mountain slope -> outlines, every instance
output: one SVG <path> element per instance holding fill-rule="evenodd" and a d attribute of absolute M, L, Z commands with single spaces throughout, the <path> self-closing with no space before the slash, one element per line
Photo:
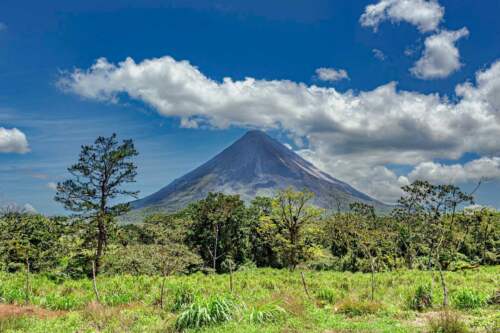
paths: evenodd
<path fill-rule="evenodd" d="M 168 211 L 174 211 L 181 208 L 194 201 L 202 199 L 210 192 L 223 192 L 229 194 L 239 194 L 244 201 L 249 201 L 257 195 L 273 195 L 277 190 L 292 186 L 299 190 L 308 189 L 316 194 L 314 203 L 320 207 L 331 208 L 336 207 L 336 202 L 341 201 L 345 208 L 349 202 L 362 201 L 380 208 L 386 205 L 323 172 L 282 144 L 261 131 L 250 131 L 219 154 L 204 164 L 151 195 L 131 203 L 134 210 L 142 209 Z"/>

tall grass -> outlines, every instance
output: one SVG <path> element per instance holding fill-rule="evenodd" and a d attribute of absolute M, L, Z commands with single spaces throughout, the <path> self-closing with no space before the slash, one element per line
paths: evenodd
<path fill-rule="evenodd" d="M 14 332 L 93 332 L 98 329 L 104 332 L 164 332 L 170 329 L 184 330 L 189 328 L 206 332 L 222 333 L 235 332 L 316 332 L 341 331 L 418 332 L 417 320 L 429 314 L 417 314 L 418 309 L 429 309 L 429 284 L 433 275 L 425 271 L 398 271 L 377 273 L 378 287 L 375 294 L 375 303 L 367 301 L 370 294 L 370 274 L 343 272 L 307 271 L 307 283 L 311 298 L 306 298 L 299 273 L 265 268 L 261 269 L 249 269 L 234 273 L 235 288 L 237 292 L 231 296 L 227 294 L 228 290 L 227 276 L 223 275 L 197 273 L 187 276 L 170 276 L 165 283 L 166 307 L 162 310 L 157 307 L 160 276 L 99 276 L 97 281 L 102 301 L 102 311 L 92 310 L 91 306 L 95 299 L 91 280 L 55 280 L 42 275 L 32 275 L 30 303 L 49 310 L 60 310 L 69 311 L 61 317 L 51 319 L 25 318 L 3 324 L 19 328 Z M 488 327 L 495 327 L 494 318 L 499 306 L 493 302 L 485 304 L 483 295 L 496 295 L 500 266 L 460 272 L 446 272 L 451 302 L 459 313 L 466 312 L 466 322 L 484 331 Z M 0 303 L 25 304 L 24 274 L 9 274 L 0 272 Z M 432 296 L 432 305 L 442 304 L 442 294 L 436 290 Z M 476 293 L 481 295 L 480 301 L 476 303 Z M 467 288 L 474 288 L 470 296 Z M 415 306 L 408 306 L 411 299 Z"/>
<path fill-rule="evenodd" d="M 192 304 L 177 317 L 175 324 L 175 328 L 179 331 L 183 331 L 187 329 L 194 329 L 206 326 L 219 324 L 233 320 L 235 318 L 238 311 L 238 306 L 234 301 L 226 297 L 221 297 L 217 296 L 208 300 L 198 301 Z"/>

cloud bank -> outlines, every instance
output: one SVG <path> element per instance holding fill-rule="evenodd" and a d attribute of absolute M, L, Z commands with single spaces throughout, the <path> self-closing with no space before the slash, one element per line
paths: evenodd
<path fill-rule="evenodd" d="M 7 129 L 3 127 L 0 127 L 0 153 L 25 153 L 29 151 L 29 147 L 27 138 L 26 138 L 25 134 L 16 128 L 11 129 Z"/>
<path fill-rule="evenodd" d="M 231 126 L 281 129 L 297 140 L 307 139 L 308 145 L 299 152 L 331 174 L 382 200 L 393 201 L 399 194 L 399 187 L 412 179 L 412 173 L 397 176 L 387 165 L 404 165 L 413 167 L 413 175 L 436 175 L 435 170 L 447 167 L 436 163 L 432 169 L 428 167 L 436 158 L 455 160 L 467 152 L 472 152 L 496 162 L 500 153 L 500 61 L 477 73 L 475 83 L 466 82 L 456 87 L 456 97 L 452 103 L 447 96 L 399 90 L 393 81 L 369 91 L 342 93 L 333 88 L 328 88 L 285 80 L 260 80 L 252 78 L 236 81 L 227 77 L 220 81 L 212 80 L 187 61 L 178 61 L 168 56 L 137 62 L 130 58 L 115 65 L 102 58 L 86 70 L 79 69 L 63 74 L 58 83 L 60 88 L 87 99 L 117 103 L 125 96 L 146 103 L 162 115 L 169 117 L 179 117 L 181 126 L 188 127 L 209 126 L 222 129 Z M 470 179 L 492 174 L 491 169 L 471 167 L 485 161 L 478 160 L 469 166 L 461 166 Z M 463 181 L 465 175 L 456 178 Z"/>

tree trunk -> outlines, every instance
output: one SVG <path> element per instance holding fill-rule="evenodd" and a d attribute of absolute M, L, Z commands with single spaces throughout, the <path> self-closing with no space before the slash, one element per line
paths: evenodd
<path fill-rule="evenodd" d="M 371 277 L 371 301 L 375 300 L 374 299 L 375 283 L 375 271 L 374 258 L 370 256 Z"/>
<path fill-rule="evenodd" d="M 230 281 L 229 281 L 230 283 L 230 292 L 233 293 L 233 271 L 231 266 L 230 271 L 229 277 Z"/>
<path fill-rule="evenodd" d="M 96 298 L 97 303 L 100 303 L 100 299 L 99 294 L 97 287 L 96 280 L 96 264 L 94 260 L 92 263 L 92 267 L 93 287 Z"/>
<path fill-rule="evenodd" d="M 164 293 L 166 277 L 167 276 L 163 275 L 162 280 L 160 291 L 160 307 L 163 311 L 164 305 Z"/>
<path fill-rule="evenodd" d="M 215 227 L 215 238 L 214 243 L 213 260 L 213 270 L 216 271 L 217 263 L 217 251 L 218 245 L 219 231 L 219 227 L 217 224 Z"/>
<path fill-rule="evenodd" d="M 310 295 L 308 291 L 305 279 L 304 274 L 305 273 L 301 272 L 301 277 L 304 290 L 308 298 L 310 298 Z"/>
<path fill-rule="evenodd" d="M 446 308 L 448 307 L 448 291 L 445 280 L 441 265 L 438 261 L 437 267 L 438 266 L 439 273 L 443 292 L 443 307 Z"/>
<path fill-rule="evenodd" d="M 29 260 L 30 259 L 26 258 L 26 278 L 25 295 L 25 299 L 27 305 L 29 303 L 30 291 L 30 267 Z"/>
<path fill-rule="evenodd" d="M 290 253 L 289 260 L 290 261 L 289 266 L 291 270 L 295 270 L 296 267 L 298 262 L 297 258 L 296 248 L 297 238 L 297 232 L 295 228 L 291 228 L 290 231 L 290 237 L 291 249 Z"/>
<path fill-rule="evenodd" d="M 100 270 L 101 258 L 103 254 L 105 244 L 106 240 L 106 229 L 104 224 L 103 217 L 99 217 L 98 220 L 98 233 L 97 246 L 95 258 L 94 263 L 95 261 L 95 275 L 98 275 Z"/>

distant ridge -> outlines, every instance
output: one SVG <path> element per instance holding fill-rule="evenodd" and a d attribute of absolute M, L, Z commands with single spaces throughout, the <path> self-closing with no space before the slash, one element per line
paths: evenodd
<path fill-rule="evenodd" d="M 359 201 L 373 205 L 378 208 L 383 208 L 387 206 L 354 188 L 346 183 L 336 179 L 322 171 L 276 140 L 261 131 L 251 130 L 244 135 L 230 146 L 201 166 L 172 182 L 155 193 L 144 198 L 131 203 L 133 210 L 163 211 L 171 212 L 182 208 L 192 202 L 205 198 L 209 192 L 221 192 L 229 194 L 239 194 L 244 201 L 249 201 L 258 195 L 272 196 L 278 190 L 291 186 L 299 190 L 308 189 L 316 194 L 313 203 L 319 207 L 330 208 L 336 208 L 339 201 L 343 208 L 347 207 L 350 202 Z"/>

